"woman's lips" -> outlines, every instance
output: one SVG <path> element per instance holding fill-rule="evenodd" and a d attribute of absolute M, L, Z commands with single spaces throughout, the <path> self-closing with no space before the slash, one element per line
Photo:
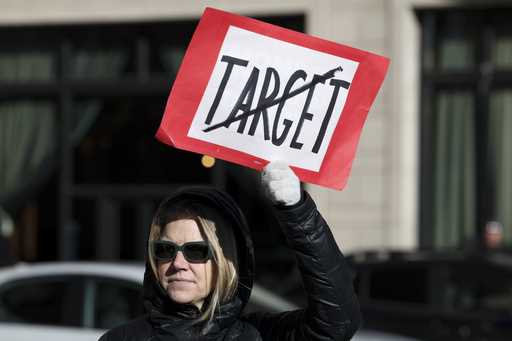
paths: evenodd
<path fill-rule="evenodd" d="M 171 279 L 170 278 L 169 283 L 193 283 L 193 281 L 192 280 L 182 279 Z"/>
<path fill-rule="evenodd" d="M 172 290 L 189 290 L 192 285 L 193 287 L 194 283 L 192 281 L 184 280 L 173 280 L 168 283 L 168 288 L 170 288 Z"/>

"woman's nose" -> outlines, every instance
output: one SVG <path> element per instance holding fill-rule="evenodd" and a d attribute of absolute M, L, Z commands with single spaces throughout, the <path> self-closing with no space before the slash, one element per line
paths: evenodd
<path fill-rule="evenodd" d="M 183 251 L 178 251 L 172 263 L 173 267 L 176 269 L 186 269 L 188 266 L 188 262 L 185 258 L 182 252 Z"/>

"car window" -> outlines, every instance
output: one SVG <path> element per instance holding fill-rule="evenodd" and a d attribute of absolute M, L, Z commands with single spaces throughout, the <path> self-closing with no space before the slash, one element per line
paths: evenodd
<path fill-rule="evenodd" d="M 80 306 L 81 300 L 78 282 L 72 278 L 58 277 L 56 278 L 34 278 L 27 280 L 18 280 L 3 286 L 0 290 L 0 320 L 11 322 L 66 326 L 80 326 L 81 310 L 76 308 Z"/>
<path fill-rule="evenodd" d="M 410 266 L 396 267 L 389 266 L 384 268 L 379 268 L 372 271 L 370 276 L 369 295 L 370 300 L 375 301 L 391 301 L 404 303 L 423 304 L 428 304 L 428 269 L 425 267 L 414 267 Z"/>
<path fill-rule="evenodd" d="M 142 287 L 136 284 L 124 281 L 105 279 L 94 279 L 95 290 L 94 319 L 94 327 L 101 329 L 109 329 L 143 314 Z"/>
<path fill-rule="evenodd" d="M 512 312 L 512 276 L 510 276 L 510 272 L 503 269 L 495 268 L 488 265 L 477 264 L 454 267 L 450 270 L 450 275 L 445 283 L 445 305 L 448 309 L 466 311 L 471 311 L 482 310 L 508 313 Z M 473 276 L 476 272 L 480 276 Z"/>

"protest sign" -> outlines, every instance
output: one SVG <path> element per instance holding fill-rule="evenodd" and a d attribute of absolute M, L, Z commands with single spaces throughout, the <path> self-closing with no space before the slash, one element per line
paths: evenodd
<path fill-rule="evenodd" d="M 381 56 L 241 16 L 207 7 L 202 17 L 187 50 L 170 94 L 157 137 L 161 141 L 174 147 L 208 155 L 257 169 L 263 168 L 269 161 L 282 160 L 291 166 L 302 181 L 339 189 L 346 183 L 361 131 L 368 111 L 384 78 L 389 61 Z"/>

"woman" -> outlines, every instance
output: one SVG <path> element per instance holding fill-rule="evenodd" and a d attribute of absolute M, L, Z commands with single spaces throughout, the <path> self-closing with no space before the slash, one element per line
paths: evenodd
<path fill-rule="evenodd" d="M 275 213 L 287 238 L 288 243 L 295 253 L 308 297 L 308 305 L 306 309 L 274 314 L 260 312 L 242 316 L 243 309 L 249 298 L 253 280 L 254 259 L 252 243 L 247 225 L 240 209 L 228 195 L 212 188 L 190 188 L 179 191 L 164 201 L 155 214 L 149 237 L 148 256 L 144 281 L 144 300 L 148 314 L 111 330 L 101 337 L 99 341 L 124 340 L 129 341 L 158 340 L 271 340 L 292 341 L 349 340 L 358 328 L 360 321 L 359 306 L 353 290 L 350 273 L 327 225 L 317 210 L 313 201 L 307 193 L 301 190 L 299 180 L 288 166 L 280 162 L 272 162 L 262 172 L 262 183 L 268 195 L 275 205 Z"/>

